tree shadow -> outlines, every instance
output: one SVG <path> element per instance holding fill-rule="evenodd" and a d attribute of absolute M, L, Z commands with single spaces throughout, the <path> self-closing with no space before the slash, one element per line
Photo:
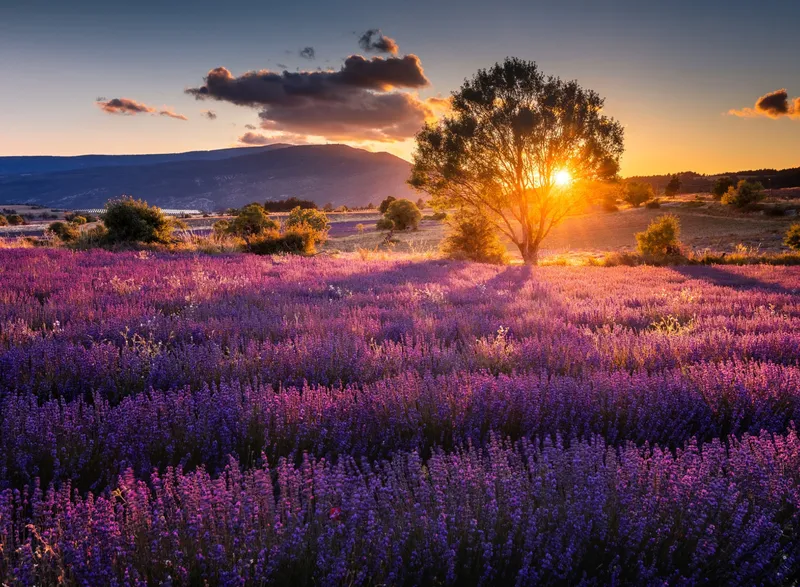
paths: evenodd
<path fill-rule="evenodd" d="M 690 279 L 705 281 L 713 285 L 724 287 L 739 291 L 761 290 L 766 292 L 787 295 L 796 295 L 800 292 L 799 288 L 789 288 L 782 284 L 768 281 L 736 272 L 719 266 L 708 265 L 696 266 L 686 265 L 688 266 L 672 266 L 672 270 Z"/>

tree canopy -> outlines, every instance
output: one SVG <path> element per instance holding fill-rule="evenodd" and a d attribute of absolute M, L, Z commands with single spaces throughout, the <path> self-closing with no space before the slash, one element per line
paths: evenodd
<path fill-rule="evenodd" d="M 535 63 L 514 58 L 508 58 L 488 69 L 479 71 L 451 96 L 451 113 L 435 123 L 429 123 L 417 134 L 410 185 L 432 196 L 433 207 L 470 209 L 483 215 L 518 247 L 526 263 L 537 263 L 540 245 L 552 228 L 566 216 L 588 193 L 578 185 L 616 176 L 623 147 L 623 128 L 618 122 L 602 113 L 604 101 L 596 92 L 582 88 L 576 81 L 566 82 L 541 72 Z"/>

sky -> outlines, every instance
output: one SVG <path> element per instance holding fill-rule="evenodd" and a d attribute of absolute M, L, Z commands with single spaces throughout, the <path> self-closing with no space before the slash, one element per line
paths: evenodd
<path fill-rule="evenodd" d="M 454 1 L 352 2 L 327 0 L 191 2 L 184 1 L 119 3 L 91 0 L 0 0 L 0 155 L 58 155 L 180 152 L 273 142 L 341 142 L 410 158 L 414 134 L 421 124 L 442 114 L 442 101 L 468 77 L 510 55 L 535 61 L 545 73 L 576 81 L 605 97 L 605 111 L 625 126 L 624 176 L 692 170 L 703 173 L 800 166 L 800 79 L 800 3 L 787 0 L 747 1 L 673 0 L 667 1 Z"/>

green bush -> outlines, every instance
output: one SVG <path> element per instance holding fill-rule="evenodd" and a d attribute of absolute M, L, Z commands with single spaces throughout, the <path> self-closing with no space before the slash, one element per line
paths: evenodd
<path fill-rule="evenodd" d="M 440 222 L 446 220 L 448 216 L 446 212 L 434 212 L 434 213 L 423 216 L 423 220 L 427 220 L 438 221 Z"/>
<path fill-rule="evenodd" d="M 290 211 L 284 224 L 288 228 L 295 228 L 305 226 L 321 234 L 326 234 L 330 227 L 330 223 L 326 214 L 322 211 L 316 209 L 306 208 L 302 208 L 298 206 L 294 208 Z"/>
<path fill-rule="evenodd" d="M 394 222 L 386 217 L 383 217 L 377 221 L 376 226 L 378 230 L 394 230 Z"/>
<path fill-rule="evenodd" d="M 655 200 L 648 201 L 644 206 L 648 209 L 658 209 L 661 207 L 661 203 L 658 199 L 653 199 Z"/>
<path fill-rule="evenodd" d="M 266 232 L 278 230 L 279 226 L 278 222 L 270 218 L 268 213 L 259 203 L 252 203 L 241 208 L 238 213 L 231 221 L 227 223 L 227 233 L 237 237 L 247 238 L 260 235 Z"/>
<path fill-rule="evenodd" d="M 7 217 L 7 221 L 9 225 L 13 226 L 26 225 L 25 219 L 21 215 L 17 214 L 11 214 Z"/>
<path fill-rule="evenodd" d="M 642 182 L 628 182 L 625 187 L 623 196 L 623 200 L 635 208 L 637 208 L 649 200 L 653 199 L 654 193 L 652 186 L 650 184 Z"/>
<path fill-rule="evenodd" d="M 507 252 L 497 235 L 495 228 L 485 216 L 472 213 L 460 212 L 450 222 L 451 230 L 443 242 L 441 248 L 444 255 L 450 258 L 463 259 L 484 263 L 503 264 L 508 261 Z"/>
<path fill-rule="evenodd" d="M 764 199 L 765 195 L 763 191 L 763 187 L 761 183 L 753 181 L 740 180 L 735 188 L 732 185 L 722 197 L 722 203 L 728 205 L 739 208 L 746 208 Z"/>
<path fill-rule="evenodd" d="M 75 223 L 67 223 L 59 221 L 51 223 L 48 227 L 48 230 L 60 240 L 66 243 L 73 242 L 80 236 L 80 231 Z"/>
<path fill-rule="evenodd" d="M 791 225 L 785 236 L 784 240 L 784 244 L 790 248 L 796 251 L 800 251 L 800 223 L 796 223 Z"/>
<path fill-rule="evenodd" d="M 159 207 L 149 205 L 144 201 L 125 196 L 119 199 L 111 200 L 106 204 L 102 219 L 107 230 L 106 240 L 111 243 L 158 243 L 165 244 L 171 242 L 173 230 L 185 225 L 165 215 Z"/>
<path fill-rule="evenodd" d="M 711 192 L 715 199 L 720 200 L 728 192 L 729 188 L 733 187 L 736 183 L 734 179 L 726 176 L 727 177 L 721 177 L 715 180 Z"/>
<path fill-rule="evenodd" d="M 78 226 L 86 224 L 88 222 L 87 218 L 81 215 L 75 215 L 68 221 L 72 224 L 78 225 Z"/>
<path fill-rule="evenodd" d="M 248 240 L 247 245 L 247 250 L 252 253 L 260 255 L 289 254 L 309 255 L 315 253 L 314 231 L 306 228 L 288 230 L 282 234 L 276 230 L 267 231 Z"/>
<path fill-rule="evenodd" d="M 680 225 L 679 220 L 675 215 L 667 214 L 659 217 L 653 220 L 645 231 L 636 233 L 636 238 L 639 252 L 644 255 L 656 257 L 661 257 L 680 254 L 680 244 L 679 240 L 680 232 Z"/>
<path fill-rule="evenodd" d="M 381 214 L 385 214 L 392 203 L 398 199 L 392 196 L 389 196 L 383 200 L 379 205 L 378 209 Z"/>
<path fill-rule="evenodd" d="M 9 225 L 8 224 L 8 221 L 6 217 L 4 215 L 0 214 L 0 227 Z"/>
<path fill-rule="evenodd" d="M 415 203 L 407 199 L 400 199 L 392 202 L 388 207 L 384 215 L 385 219 L 392 221 L 394 229 L 399 230 L 417 229 L 422 217 L 422 215 Z"/>
<path fill-rule="evenodd" d="M 108 231 L 103 224 L 98 224 L 86 230 L 81 231 L 76 239 L 71 243 L 75 248 L 82 249 L 87 249 L 101 246 L 107 242 L 108 242 Z"/>
<path fill-rule="evenodd" d="M 673 175 L 665 188 L 665 197 L 671 198 L 675 196 L 679 191 L 682 183 L 680 179 L 677 175 Z"/>

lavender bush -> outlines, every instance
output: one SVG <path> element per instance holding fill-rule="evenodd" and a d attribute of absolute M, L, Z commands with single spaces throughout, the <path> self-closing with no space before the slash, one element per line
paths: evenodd
<path fill-rule="evenodd" d="M 800 417 L 800 270 L 786 267 L 597 268 L 488 266 L 457 262 L 186 255 L 7 249 L 0 251 L 0 580 L 10 584 L 348 584 L 676 584 L 792 585 L 800 567 L 800 445 L 794 426 Z"/>

